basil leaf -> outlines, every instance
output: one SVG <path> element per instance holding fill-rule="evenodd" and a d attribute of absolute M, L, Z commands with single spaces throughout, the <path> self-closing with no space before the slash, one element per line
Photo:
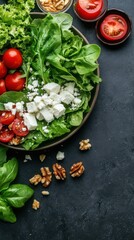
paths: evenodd
<path fill-rule="evenodd" d="M 18 171 L 18 163 L 16 158 L 13 158 L 6 163 L 0 168 L 0 192 L 8 188 L 10 183 L 16 178 Z"/>
<path fill-rule="evenodd" d="M 26 201 L 32 196 L 34 192 L 33 189 L 32 190 L 29 186 L 22 184 L 14 184 L 12 185 L 5 191 L 4 192 L 2 195 L 3 198 L 8 202 L 10 206 L 17 208 L 23 207 Z"/>
<path fill-rule="evenodd" d="M 0 147 L 0 168 L 6 161 L 7 157 L 6 153 L 8 149 L 8 148 L 1 146 Z"/>
<path fill-rule="evenodd" d="M 16 222 L 16 217 L 11 207 L 9 206 L 8 205 L 1 197 L 0 199 L 0 219 L 8 222 L 12 223 Z"/>

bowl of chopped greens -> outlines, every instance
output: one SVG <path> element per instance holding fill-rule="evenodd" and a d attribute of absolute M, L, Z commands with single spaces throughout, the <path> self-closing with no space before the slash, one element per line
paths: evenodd
<path fill-rule="evenodd" d="M 0 88 L 0 144 L 13 149 L 22 150 L 45 150 L 62 143 L 76 133 L 82 126 L 89 117 L 97 99 L 101 79 L 99 76 L 99 66 L 97 61 L 100 54 L 100 49 L 98 45 L 94 44 L 89 44 L 85 37 L 72 25 L 72 17 L 66 13 L 60 13 L 55 15 L 39 13 L 31 13 L 28 17 L 29 24 L 25 28 L 25 37 L 22 42 L 17 35 L 18 41 L 14 36 L 6 43 L 1 47 L 1 61 L 5 66 L 7 70 L 3 77 L 5 85 L 2 94 Z M 17 51 L 18 56 L 16 53 L 14 59 L 20 59 L 18 65 L 12 67 L 12 57 L 10 51 Z"/>

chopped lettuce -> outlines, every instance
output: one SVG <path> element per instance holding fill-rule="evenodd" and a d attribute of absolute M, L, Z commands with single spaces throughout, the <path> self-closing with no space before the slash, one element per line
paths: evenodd
<path fill-rule="evenodd" d="M 34 7 L 34 1 L 32 0 L 8 0 L 7 4 L 0 5 L 0 50 L 2 53 L 2 49 L 8 46 L 12 46 L 17 47 L 21 49 L 25 49 L 26 45 L 30 42 L 31 38 L 29 34 L 28 28 L 30 24 L 31 21 L 30 12 Z"/>

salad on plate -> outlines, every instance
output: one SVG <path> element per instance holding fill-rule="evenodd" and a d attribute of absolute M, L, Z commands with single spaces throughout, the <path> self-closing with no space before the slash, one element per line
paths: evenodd
<path fill-rule="evenodd" d="M 48 14 L 42 18 L 32 18 L 30 12 L 32 5 L 31 1 L 26 1 L 25 8 L 22 2 L 10 0 L 8 5 L 0 6 L 1 15 L 0 20 L 4 24 L 0 27 L 2 32 L 0 44 L 0 70 L 2 65 L 5 70 L 0 80 L 0 142 L 12 146 L 20 145 L 26 150 L 32 150 L 48 141 L 54 140 L 58 137 L 68 134 L 75 128 L 80 126 L 86 113 L 90 111 L 90 102 L 94 87 L 101 82 L 101 78 L 97 74 L 98 65 L 97 60 L 100 54 L 100 49 L 98 45 L 94 44 L 85 44 L 84 39 L 73 31 L 72 23 L 73 19 L 68 13 L 61 13 L 54 15 Z M 10 12 L 13 7 L 14 4 L 14 16 L 11 22 L 9 21 L 11 18 Z M 17 8 L 22 8 L 20 13 L 17 12 Z"/>

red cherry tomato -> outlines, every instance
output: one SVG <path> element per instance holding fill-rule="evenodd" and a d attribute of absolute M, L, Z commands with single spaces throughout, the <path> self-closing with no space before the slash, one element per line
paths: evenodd
<path fill-rule="evenodd" d="M 8 129 L 9 128 L 2 128 L 2 130 L 0 130 L 0 142 L 7 143 L 11 141 L 14 136 L 14 132 L 13 131 Z"/>
<path fill-rule="evenodd" d="M 80 17 L 86 20 L 91 20 L 97 18 L 100 14 L 102 10 L 103 6 L 103 0 L 79 0 L 76 2 L 75 9 L 76 11 Z"/>
<path fill-rule="evenodd" d="M 26 79 L 22 77 L 22 74 L 20 72 L 16 72 L 12 74 L 8 74 L 5 79 L 5 81 L 6 89 L 10 91 L 19 91 L 23 89 L 24 88 Z"/>
<path fill-rule="evenodd" d="M 6 125 L 8 125 L 12 123 L 15 118 L 15 115 L 12 114 L 11 111 L 0 111 L 0 123 Z"/>
<path fill-rule="evenodd" d="M 0 78 L 4 78 L 6 76 L 7 72 L 7 68 L 2 60 L 1 62 L 0 60 Z"/>
<path fill-rule="evenodd" d="M 23 119 L 18 119 L 16 118 L 13 123 L 12 125 L 12 129 L 14 133 L 18 136 L 22 137 L 26 136 L 29 132 L 28 128 L 26 127 L 28 126 L 25 126 Z"/>
<path fill-rule="evenodd" d="M 100 31 L 102 36 L 106 39 L 111 41 L 123 39 L 122 38 L 126 35 L 127 31 L 127 24 L 125 20 L 122 16 L 114 14 L 111 14 L 107 16 L 102 22 L 100 26 Z"/>
<path fill-rule="evenodd" d="M 0 79 L 0 95 L 4 93 L 5 92 L 6 92 L 5 80 L 4 79 Z"/>
<path fill-rule="evenodd" d="M 20 51 L 19 50 L 14 48 L 9 48 L 11 49 L 6 50 L 3 56 L 3 60 L 5 65 L 10 69 L 16 69 L 20 67 L 22 65 L 23 61 L 22 55 Z"/>

